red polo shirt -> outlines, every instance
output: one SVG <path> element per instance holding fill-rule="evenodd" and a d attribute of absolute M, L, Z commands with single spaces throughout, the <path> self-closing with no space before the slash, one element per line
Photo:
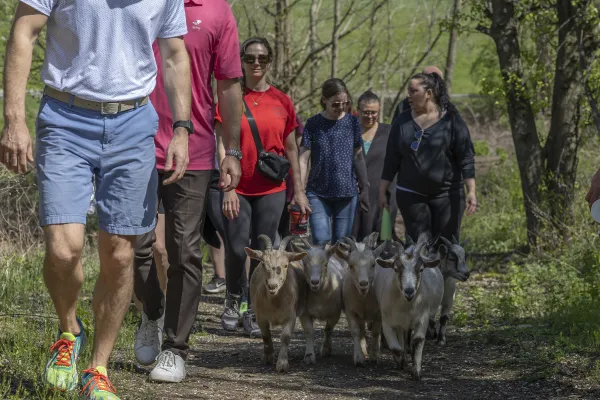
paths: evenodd
<path fill-rule="evenodd" d="M 210 170 L 214 169 L 215 155 L 213 93 L 211 85 L 211 76 L 213 72 L 217 81 L 242 77 L 237 26 L 231 8 L 225 0 L 185 0 L 185 8 L 188 32 L 183 38 L 190 57 L 192 92 L 192 104 L 191 117 L 195 130 L 189 141 L 189 160 L 188 170 Z M 164 169 L 167 147 L 173 135 L 172 126 L 172 116 L 163 84 L 162 63 L 158 46 L 155 41 L 153 48 L 158 68 L 156 87 L 150 97 L 159 117 L 159 127 L 155 140 L 158 169 Z"/>

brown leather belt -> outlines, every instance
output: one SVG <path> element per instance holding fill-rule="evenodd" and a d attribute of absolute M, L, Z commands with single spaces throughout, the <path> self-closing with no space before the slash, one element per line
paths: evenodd
<path fill-rule="evenodd" d="M 102 114 L 115 114 L 133 109 L 148 103 L 149 96 L 137 99 L 118 102 L 99 102 L 86 100 L 65 92 L 60 91 L 46 85 L 43 92 L 50 97 L 65 103 L 69 103 L 74 106 L 99 112 Z M 71 103 L 71 98 L 73 99 Z"/>

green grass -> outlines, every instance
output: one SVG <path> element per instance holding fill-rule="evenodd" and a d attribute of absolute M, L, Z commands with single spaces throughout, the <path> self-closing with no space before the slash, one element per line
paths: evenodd
<path fill-rule="evenodd" d="M 570 232 L 571 239 L 568 243 L 548 242 L 543 252 L 529 255 L 514 254 L 507 264 L 499 263 L 503 256 L 472 259 L 471 265 L 484 271 L 473 278 L 493 282 L 493 286 L 479 285 L 471 287 L 463 296 L 474 300 L 469 310 L 462 298 L 458 298 L 453 322 L 460 326 L 475 326 L 482 339 L 503 342 L 508 347 L 516 347 L 520 356 L 510 362 L 537 366 L 527 378 L 533 381 L 571 372 L 579 377 L 593 381 L 600 377 L 600 365 L 596 360 L 600 347 L 600 239 L 597 234 L 598 228 L 591 219 L 585 197 L 591 176 L 600 164 L 600 157 L 594 150 L 599 143 L 594 138 L 581 150 L 575 204 L 576 221 Z M 524 213 L 518 172 L 512 160 L 508 159 L 478 183 L 481 208 L 476 217 L 466 218 L 463 225 L 463 238 L 470 237 L 468 252 L 481 254 L 512 252 L 525 242 Z"/>
<path fill-rule="evenodd" d="M 51 300 L 44 284 L 42 275 L 43 255 L 40 251 L 24 257 L 0 258 L 0 336 L 0 398 L 43 398 L 48 395 L 41 383 L 41 376 L 48 358 L 50 347 L 56 339 L 58 322 Z M 95 253 L 88 253 L 83 262 L 86 278 L 82 289 L 77 313 L 84 324 L 88 338 L 93 338 L 93 317 L 91 309 L 91 299 L 94 285 L 98 272 L 98 260 Z M 137 312 L 129 311 L 121 328 L 115 348 L 119 351 L 125 365 L 133 360 L 132 348 L 137 320 Z M 91 340 L 82 353 L 79 365 L 80 370 L 84 369 L 90 359 Z M 75 398 L 67 395 L 56 395 L 56 398 Z"/>

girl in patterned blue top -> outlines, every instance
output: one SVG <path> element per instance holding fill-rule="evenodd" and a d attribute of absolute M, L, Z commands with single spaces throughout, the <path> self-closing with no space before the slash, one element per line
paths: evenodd
<path fill-rule="evenodd" d="M 321 104 L 324 110 L 306 121 L 300 152 L 300 166 L 302 179 L 312 211 L 310 218 L 313 243 L 320 246 L 328 242 L 333 244 L 345 236 L 351 235 L 359 195 L 359 186 L 361 194 L 361 208 L 368 210 L 368 184 L 363 154 L 362 130 L 357 118 L 345 112 L 348 102 L 348 92 L 343 80 L 332 78 L 323 83 Z M 309 173 L 308 168 L 309 160 L 311 165 Z"/>

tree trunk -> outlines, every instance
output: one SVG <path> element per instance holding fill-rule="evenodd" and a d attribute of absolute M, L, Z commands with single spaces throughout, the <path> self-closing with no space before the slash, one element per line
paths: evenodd
<path fill-rule="evenodd" d="M 290 78 L 292 74 L 291 45 L 291 35 L 289 19 L 290 10 L 289 5 L 289 0 L 282 0 L 282 6 L 283 6 L 281 18 L 282 36 L 282 52 L 283 56 L 282 65 L 282 77 L 280 80 L 282 90 L 294 97 L 294 90 L 290 86 Z"/>
<path fill-rule="evenodd" d="M 273 61 L 274 71 L 274 81 L 280 81 L 283 74 L 283 36 L 282 15 L 284 7 L 284 0 L 276 0 L 275 14 L 274 21 L 275 22 L 274 27 L 275 34 L 274 47 L 274 57 Z"/>
<path fill-rule="evenodd" d="M 369 36 L 368 49 L 369 53 L 368 57 L 367 76 L 367 88 L 372 90 L 373 82 L 373 77 L 375 73 L 374 69 L 375 61 L 375 50 L 374 52 L 375 44 L 375 27 L 377 18 L 377 4 L 373 2 L 373 10 L 371 16 L 369 28 Z"/>
<path fill-rule="evenodd" d="M 332 47 L 331 68 L 331 72 L 330 74 L 332 78 L 337 75 L 338 67 L 338 47 L 339 35 L 338 28 L 339 30 L 340 8 L 340 0 L 334 0 L 334 14 L 332 36 Z"/>
<path fill-rule="evenodd" d="M 579 37 L 586 34 L 577 20 L 583 10 L 578 10 L 571 0 L 556 0 L 558 23 L 557 21 L 559 45 L 556 59 L 551 120 L 549 135 L 545 147 L 547 161 L 546 168 L 546 174 L 550 215 L 555 226 L 562 235 L 566 235 L 566 227 L 573 222 L 573 200 L 577 166 L 577 154 L 579 142 L 579 106 L 585 91 L 584 77 L 580 68 Z"/>
<path fill-rule="evenodd" d="M 452 90 L 453 77 L 454 67 L 455 65 L 456 47 L 458 35 L 457 22 L 458 24 L 458 18 L 461 6 L 461 0 L 454 0 L 454 3 L 452 19 L 452 25 L 450 31 L 450 35 L 447 54 L 445 72 L 445 81 L 448 92 L 450 94 Z"/>
<path fill-rule="evenodd" d="M 543 171 L 543 157 L 533 112 L 530 102 L 525 93 L 519 41 L 513 1 L 509 0 L 493 0 L 492 26 L 488 32 L 495 42 L 507 97 L 507 105 L 512 134 L 520 173 L 527 223 L 527 236 L 529 246 L 535 247 L 540 227 L 540 221 L 537 212 L 540 206 L 540 195 L 539 186 Z"/>
<path fill-rule="evenodd" d="M 318 85 L 318 78 L 317 57 L 315 52 L 317 45 L 317 24 L 319 5 L 320 0 L 311 0 L 310 18 L 309 23 L 310 35 L 309 44 L 310 52 L 312 55 L 310 73 L 310 91 L 311 93 L 315 92 Z"/>

